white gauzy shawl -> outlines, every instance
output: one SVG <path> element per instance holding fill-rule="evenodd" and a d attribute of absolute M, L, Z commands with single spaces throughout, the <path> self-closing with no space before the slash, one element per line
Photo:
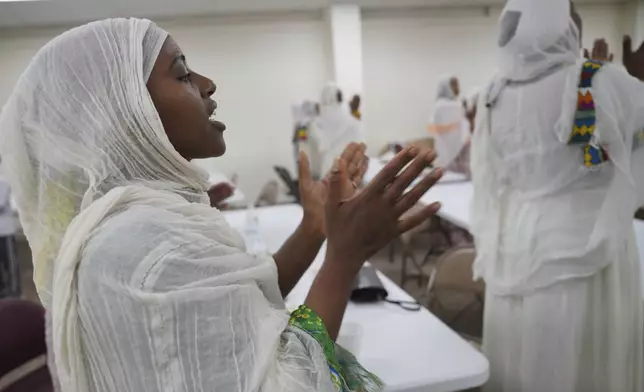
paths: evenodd
<path fill-rule="evenodd" d="M 614 260 L 625 247 L 632 233 L 632 218 L 637 207 L 644 204 L 644 177 L 639 169 L 644 163 L 644 150 L 635 148 L 634 138 L 644 127 L 644 85 L 617 66 L 607 64 L 594 76 L 592 89 L 596 108 L 596 142 L 607 149 L 611 161 L 594 168 L 585 168 L 580 145 L 568 145 L 577 104 L 577 94 L 583 60 L 579 60 L 579 34 L 570 14 L 570 3 L 566 0 L 510 0 L 501 16 L 501 64 L 498 75 L 481 97 L 472 146 L 472 169 L 474 189 L 472 211 L 472 228 L 477 248 L 475 276 L 484 278 L 489 289 L 497 295 L 524 295 L 568 279 L 591 276 Z"/>
<path fill-rule="evenodd" d="M 170 144 L 145 85 L 167 33 L 145 19 L 115 19 L 91 23 L 69 31 L 51 41 L 38 52 L 18 82 L 0 117 L 0 153 L 4 172 L 13 189 L 26 236 L 33 251 L 36 286 L 52 324 L 53 372 L 64 392 L 229 391 L 334 391 L 322 347 L 310 336 L 287 325 L 288 319 L 277 283 L 277 272 L 273 259 L 257 259 L 244 252 L 242 238 L 227 225 L 220 213 L 206 204 L 207 175 L 182 158 Z"/>

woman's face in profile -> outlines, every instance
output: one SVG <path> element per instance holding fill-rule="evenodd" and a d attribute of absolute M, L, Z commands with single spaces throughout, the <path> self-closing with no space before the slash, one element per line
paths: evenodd
<path fill-rule="evenodd" d="M 166 40 L 159 54 L 147 83 L 147 87 L 165 130 L 170 141 L 179 154 L 187 160 L 215 157 L 223 155 L 227 149 L 223 136 L 225 125 L 220 122 L 212 120 L 217 104 L 211 97 L 215 92 L 216 86 L 213 81 L 191 70 L 188 66 L 181 50 L 174 40 L 169 36 Z"/>

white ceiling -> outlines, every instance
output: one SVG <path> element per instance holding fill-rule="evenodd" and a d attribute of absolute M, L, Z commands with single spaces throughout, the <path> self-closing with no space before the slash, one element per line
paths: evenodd
<path fill-rule="evenodd" d="M 356 3 L 367 8 L 442 7 L 459 7 L 497 5 L 503 4 L 505 0 L 56 0 L 34 1 L 12 1 L 0 0 L 0 28 L 72 24 L 109 17 L 124 16 L 135 16 L 156 19 L 164 19 L 199 16 L 264 12 L 297 11 L 318 10 L 334 3 Z M 576 0 L 576 3 L 601 4 L 618 4 L 636 0 Z"/>

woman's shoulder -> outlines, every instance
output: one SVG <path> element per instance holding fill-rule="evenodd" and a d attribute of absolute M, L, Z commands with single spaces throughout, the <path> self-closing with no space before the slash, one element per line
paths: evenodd
<path fill-rule="evenodd" d="M 161 209 L 136 205 L 107 219 L 91 233 L 84 248 L 79 273 L 88 273 L 93 276 L 106 276 L 110 275 L 114 278 L 119 278 L 113 275 L 130 276 L 142 261 L 149 257 L 160 244 L 166 241 L 171 230 L 168 224 L 172 218 L 171 214 Z"/>
<path fill-rule="evenodd" d="M 165 265 L 176 269 L 179 264 L 189 264 L 191 255 L 210 254 L 214 248 L 218 254 L 234 254 L 242 252 L 241 246 L 234 240 L 226 241 L 227 237 L 234 237 L 235 233 L 226 224 L 198 219 L 187 219 L 185 215 L 169 210 L 142 205 L 136 205 L 108 219 L 93 232 L 85 246 L 79 271 L 79 278 L 94 282 L 99 285 L 115 283 L 124 287 L 143 289 L 145 279 L 150 276 L 153 269 L 157 275 L 164 274 Z"/>

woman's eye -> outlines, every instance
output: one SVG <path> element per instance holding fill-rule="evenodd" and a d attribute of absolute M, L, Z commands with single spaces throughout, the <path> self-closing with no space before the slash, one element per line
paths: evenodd
<path fill-rule="evenodd" d="M 179 80 L 186 83 L 191 83 L 192 81 L 192 75 L 191 73 L 187 73 L 187 74 L 178 78 L 178 80 Z"/>

